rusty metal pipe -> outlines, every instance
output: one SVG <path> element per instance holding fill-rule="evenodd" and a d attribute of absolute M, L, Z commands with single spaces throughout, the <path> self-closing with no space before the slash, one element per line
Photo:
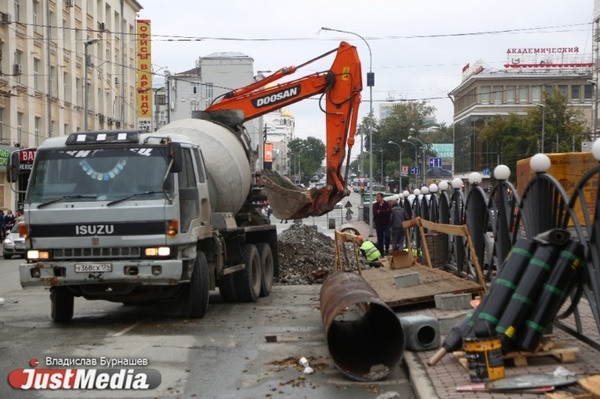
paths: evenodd
<path fill-rule="evenodd" d="M 387 377 L 392 370 L 398 366 L 403 356 L 405 345 L 404 331 L 398 317 L 378 296 L 361 275 L 349 272 L 339 272 L 328 276 L 321 289 L 320 298 L 322 321 L 330 355 L 341 372 L 352 379 L 360 381 L 376 381 Z"/>

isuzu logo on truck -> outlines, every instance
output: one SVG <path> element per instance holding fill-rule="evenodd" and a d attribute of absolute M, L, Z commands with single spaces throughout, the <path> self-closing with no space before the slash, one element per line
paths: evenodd
<path fill-rule="evenodd" d="M 75 231 L 76 235 L 109 235 L 114 234 L 114 225 L 75 225 Z"/>
<path fill-rule="evenodd" d="M 299 95 L 301 91 L 301 85 L 297 85 L 290 88 L 277 92 L 252 100 L 252 102 L 255 108 L 260 108 L 269 105 L 275 104 L 283 101 L 289 98 L 295 97 Z"/>

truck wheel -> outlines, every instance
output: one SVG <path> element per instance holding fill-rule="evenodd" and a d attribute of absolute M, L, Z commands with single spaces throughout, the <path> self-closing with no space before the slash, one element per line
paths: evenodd
<path fill-rule="evenodd" d="M 225 302 L 233 303 L 237 302 L 237 298 L 235 290 L 234 274 L 229 274 L 221 277 L 219 283 L 219 290 L 222 301 Z"/>
<path fill-rule="evenodd" d="M 272 252 L 270 246 L 266 243 L 258 243 L 257 247 L 259 254 L 262 273 L 261 274 L 261 288 L 260 297 L 266 297 L 270 295 L 273 284 L 274 276 L 274 264 Z"/>
<path fill-rule="evenodd" d="M 51 317 L 56 322 L 67 322 L 71 320 L 73 316 L 74 304 L 74 294 L 65 287 L 53 287 L 50 289 L 51 309 Z"/>
<path fill-rule="evenodd" d="M 196 258 L 187 294 L 183 299 L 182 309 L 184 318 L 189 319 L 199 319 L 205 316 L 209 300 L 209 273 L 207 260 L 203 252 L 199 252 Z"/>
<path fill-rule="evenodd" d="M 244 244 L 241 249 L 242 260 L 246 265 L 245 269 L 234 273 L 234 277 L 237 299 L 242 302 L 256 302 L 261 292 L 261 264 L 258 251 L 255 245 L 251 244 Z"/>

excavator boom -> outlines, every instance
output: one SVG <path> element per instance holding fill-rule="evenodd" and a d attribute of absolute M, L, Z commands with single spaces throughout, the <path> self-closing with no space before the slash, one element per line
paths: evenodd
<path fill-rule="evenodd" d="M 339 47 L 307 62 L 300 66 L 283 68 L 264 79 L 228 93 L 219 101 L 210 105 L 205 111 L 209 113 L 213 112 L 242 111 L 244 122 L 315 95 L 322 94 L 325 99 L 326 133 L 326 185 L 320 189 L 300 189 L 287 178 L 270 171 L 263 171 L 263 179 L 269 202 L 275 216 L 282 219 L 296 219 L 322 215 L 332 210 L 337 202 L 350 193 L 347 187 L 348 172 L 342 173 L 342 167 L 345 159 L 350 163 L 350 152 L 355 140 L 358 112 L 362 88 L 362 77 L 361 64 L 355 47 L 346 42 L 341 42 Z M 330 70 L 315 73 L 287 82 L 274 85 L 269 84 L 298 71 L 302 67 L 335 52 L 336 56 Z"/>

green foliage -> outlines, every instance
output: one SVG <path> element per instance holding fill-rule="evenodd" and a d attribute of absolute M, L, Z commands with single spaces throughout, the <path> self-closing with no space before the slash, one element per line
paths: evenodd
<path fill-rule="evenodd" d="M 359 126 L 357 134 L 364 134 L 365 151 L 367 152 L 365 160 L 365 172 L 369 171 L 369 162 L 368 152 L 370 148 L 371 132 L 373 143 L 373 173 L 376 180 L 380 180 L 381 164 L 381 151 L 383 150 L 384 175 L 397 179 L 399 173 L 400 151 L 402 152 L 402 165 L 417 165 L 415 148 L 419 155 L 419 164 L 422 164 L 422 146 L 417 140 L 407 138 L 413 136 L 427 145 L 434 142 L 452 142 L 452 130 L 445 125 L 439 126 L 439 131 L 425 135 L 420 133 L 428 128 L 425 121 L 435 113 L 436 109 L 425 101 L 413 101 L 411 102 L 400 102 L 392 106 L 388 115 L 385 119 L 378 121 L 369 116 L 365 117 Z M 426 156 L 434 154 L 427 148 Z M 411 143 L 403 142 L 404 139 Z M 356 142 L 360 143 L 358 137 Z"/>
<path fill-rule="evenodd" d="M 544 133 L 544 153 L 569 152 L 574 148 L 579 149 L 583 140 L 589 139 L 589 129 L 583 119 L 583 111 L 571 109 L 567 105 L 567 99 L 556 89 L 553 93 L 546 90 L 542 105 L 529 107 L 526 111 L 526 115 L 522 116 L 512 113 L 507 116 L 497 116 L 488 121 L 478 134 L 481 141 L 494 147 L 499 155 L 500 163 L 507 165 L 512 171 L 516 171 L 516 161 L 532 156 L 541 151 L 542 129 Z M 515 172 L 511 175 L 514 179 Z"/>
<path fill-rule="evenodd" d="M 314 137 L 309 137 L 305 140 L 301 139 L 295 139 L 289 142 L 288 146 L 290 153 L 290 170 L 293 177 L 300 175 L 300 180 L 306 183 L 320 168 L 326 154 L 326 146 L 322 141 Z"/>

